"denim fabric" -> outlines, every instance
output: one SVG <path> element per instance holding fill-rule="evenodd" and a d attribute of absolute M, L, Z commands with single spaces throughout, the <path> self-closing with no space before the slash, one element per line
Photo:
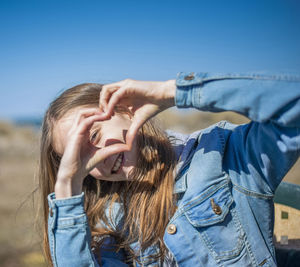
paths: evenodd
<path fill-rule="evenodd" d="M 168 131 L 168 135 L 173 141 L 178 160 L 174 193 L 178 194 L 178 208 L 168 224 L 176 227 L 176 231 L 172 233 L 165 232 L 164 242 L 179 266 L 276 266 L 275 254 L 272 241 L 274 220 L 273 201 L 274 192 L 284 176 L 300 156 L 300 76 L 285 74 L 248 74 L 179 73 L 177 77 L 176 102 L 177 107 L 182 108 L 192 107 L 203 111 L 218 112 L 231 110 L 244 115 L 251 119 L 250 123 L 238 125 L 223 121 L 190 135 L 183 135 Z M 83 194 L 68 199 L 56 200 L 54 194 L 48 196 L 50 210 L 49 215 L 49 238 L 51 253 L 55 266 L 98 266 L 94 256 L 90 249 L 90 233 L 83 207 Z M 123 252 L 107 254 L 104 250 L 101 254 L 101 265 L 106 266 L 122 266 Z M 149 254 L 157 248 L 151 247 L 145 251 L 139 253 L 143 266 L 159 266 L 159 264 L 149 260 Z M 134 250 L 139 251 L 139 244 L 131 244 Z"/>

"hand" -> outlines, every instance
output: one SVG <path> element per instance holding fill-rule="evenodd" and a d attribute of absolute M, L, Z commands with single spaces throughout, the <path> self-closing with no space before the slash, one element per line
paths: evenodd
<path fill-rule="evenodd" d="M 101 148 L 94 146 L 90 141 L 90 129 L 94 122 L 103 120 L 103 113 L 100 113 L 98 108 L 93 108 L 89 109 L 84 109 L 77 114 L 73 125 L 67 134 L 67 143 L 59 166 L 55 188 L 56 198 L 70 197 L 70 196 L 81 193 L 83 180 L 88 174 L 97 164 L 113 154 L 119 153 L 128 150 L 128 145 L 124 144 L 116 144 Z"/>
<path fill-rule="evenodd" d="M 114 108 L 117 104 L 128 107 L 133 114 L 133 119 L 132 124 L 126 135 L 126 144 L 131 148 L 133 141 L 138 130 L 146 121 L 160 112 L 170 107 L 174 106 L 175 88 L 176 90 L 175 80 L 171 80 L 164 82 L 139 81 L 127 79 L 116 83 L 104 85 L 101 91 L 99 102 L 100 109 L 104 111 L 106 115 L 103 116 L 108 119 L 113 113 Z"/>

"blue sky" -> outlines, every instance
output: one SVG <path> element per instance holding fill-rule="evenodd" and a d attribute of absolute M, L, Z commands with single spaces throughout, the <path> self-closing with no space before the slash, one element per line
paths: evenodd
<path fill-rule="evenodd" d="M 224 0 L 214 1 L 189 0 L 113 1 L 72 0 L 49 1 L 45 0 L 31 1 L 0 0 L 0 118 L 9 119 L 22 116 L 42 116 L 50 101 L 63 90 L 82 82 L 92 82 L 107 83 L 127 78 L 150 80 L 165 80 L 175 78 L 178 71 L 212 72 L 285 71 L 300 71 L 300 0 L 257 0 L 241 1 Z"/>

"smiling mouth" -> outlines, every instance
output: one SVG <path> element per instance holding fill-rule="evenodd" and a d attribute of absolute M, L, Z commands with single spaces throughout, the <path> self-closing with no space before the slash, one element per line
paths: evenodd
<path fill-rule="evenodd" d="M 117 158 L 111 171 L 111 175 L 112 174 L 118 173 L 121 168 L 123 161 L 124 157 L 124 153 L 123 152 L 119 154 Z"/>

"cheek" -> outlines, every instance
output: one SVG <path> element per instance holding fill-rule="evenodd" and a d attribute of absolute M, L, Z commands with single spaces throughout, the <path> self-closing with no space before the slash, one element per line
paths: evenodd
<path fill-rule="evenodd" d="M 115 129 L 117 131 L 128 130 L 132 122 L 126 117 L 128 116 L 122 115 L 124 116 L 119 116 L 115 117 L 115 119 L 111 121 L 111 129 Z"/>
<path fill-rule="evenodd" d="M 110 145 L 114 143 L 123 142 L 125 142 L 126 138 L 126 135 L 128 128 L 120 127 L 120 125 L 113 125 L 115 126 L 105 127 L 103 128 L 101 132 L 101 144 L 102 146 L 106 146 Z"/>
<path fill-rule="evenodd" d="M 101 126 L 101 144 L 99 145 L 106 146 L 112 144 L 106 140 L 114 140 L 114 142 L 121 141 L 121 142 L 125 142 L 126 138 L 126 134 L 131 124 L 131 120 L 126 117 L 128 116 L 122 115 L 116 115 L 118 116 L 114 116 L 108 121 L 104 121 Z"/>

